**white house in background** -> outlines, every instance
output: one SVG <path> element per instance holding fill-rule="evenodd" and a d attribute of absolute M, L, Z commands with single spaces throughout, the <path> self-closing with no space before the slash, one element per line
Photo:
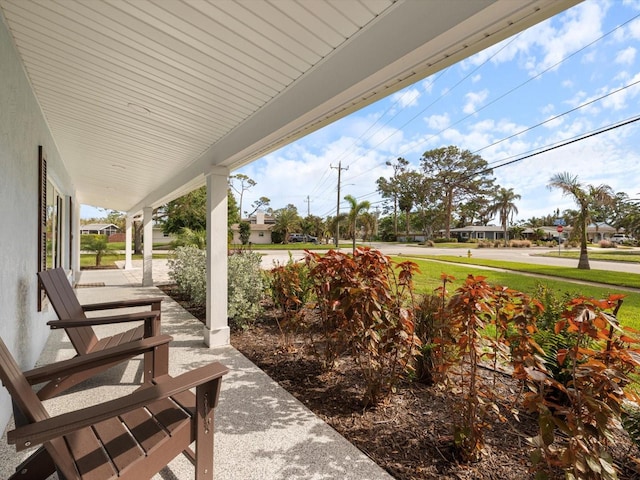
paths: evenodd
<path fill-rule="evenodd" d="M 457 237 L 463 241 L 474 239 L 491 241 L 504 239 L 504 232 L 502 227 L 489 225 L 491 226 L 468 226 L 450 229 L 451 235 Z M 444 231 L 442 231 L 443 235 Z"/>
<path fill-rule="evenodd" d="M 96 234 L 105 235 L 109 236 L 115 233 L 119 233 L 120 229 L 114 224 L 101 224 L 96 223 L 92 224 L 88 224 L 80 226 L 80 234 Z"/>
<path fill-rule="evenodd" d="M 154 225 L 152 230 L 153 238 L 153 244 L 157 244 L 166 245 L 170 243 L 176 239 L 175 235 L 164 233 L 162 228 Z"/>
<path fill-rule="evenodd" d="M 249 242 L 252 244 L 272 244 L 271 231 L 275 224 L 275 218 L 259 211 L 256 215 L 252 216 L 247 219 L 242 220 L 250 223 L 250 233 Z M 234 224 L 230 227 L 233 233 L 233 244 L 242 244 L 239 232 L 239 224 Z"/>

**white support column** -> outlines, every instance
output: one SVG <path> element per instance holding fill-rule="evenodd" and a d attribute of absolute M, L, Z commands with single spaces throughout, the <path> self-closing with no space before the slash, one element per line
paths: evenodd
<path fill-rule="evenodd" d="M 206 326 L 204 330 L 204 343 L 210 347 L 230 345 L 230 331 L 228 323 L 227 276 L 228 253 L 227 248 L 227 198 L 229 169 L 214 166 L 207 175 L 207 299 L 207 309 Z"/>
<path fill-rule="evenodd" d="M 153 284 L 152 264 L 153 244 L 153 233 L 152 226 L 153 207 L 145 207 L 143 210 L 143 279 L 142 286 L 152 286 Z"/>
<path fill-rule="evenodd" d="M 125 239 L 125 270 L 129 270 L 132 269 L 132 230 L 133 218 L 130 216 L 126 216 Z"/>

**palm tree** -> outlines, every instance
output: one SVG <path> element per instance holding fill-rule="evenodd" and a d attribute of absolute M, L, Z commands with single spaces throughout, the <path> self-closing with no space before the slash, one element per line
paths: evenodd
<path fill-rule="evenodd" d="M 509 218 L 519 212 L 514 202 L 514 201 L 521 199 L 521 195 L 514 193 L 513 189 L 500 188 L 500 190 L 495 195 L 492 202 L 488 208 L 488 214 L 493 215 L 498 214 L 500 219 L 504 234 L 504 240 L 505 246 L 507 246 L 508 228 Z"/>
<path fill-rule="evenodd" d="M 356 198 L 350 195 L 346 195 L 343 199 L 347 200 L 351 207 L 348 215 L 350 232 L 353 240 L 353 254 L 355 254 L 356 242 L 356 223 L 358 218 L 362 213 L 370 208 L 370 202 L 366 201 L 358 202 Z"/>
<path fill-rule="evenodd" d="M 591 220 L 591 212 L 594 207 L 598 207 L 609 204 L 613 202 L 613 190 L 607 185 L 602 185 L 595 187 L 591 185 L 586 186 L 580 183 L 577 176 L 571 176 L 568 172 L 564 172 L 553 175 L 549 182 L 548 188 L 560 188 L 565 196 L 572 196 L 576 202 L 579 211 L 577 221 L 576 228 L 580 230 L 580 253 L 578 269 L 590 269 L 587 246 L 587 228 Z"/>
<path fill-rule="evenodd" d="M 173 242 L 173 247 L 184 246 L 193 246 L 201 250 L 206 249 L 206 230 L 200 229 L 192 229 L 188 227 L 183 227 L 177 237 Z"/>
<path fill-rule="evenodd" d="M 274 212 L 275 222 L 273 229 L 281 234 L 284 243 L 288 243 L 289 235 L 293 230 L 299 226 L 300 220 L 297 210 L 294 205 L 287 205 L 287 207 L 279 209 Z"/>

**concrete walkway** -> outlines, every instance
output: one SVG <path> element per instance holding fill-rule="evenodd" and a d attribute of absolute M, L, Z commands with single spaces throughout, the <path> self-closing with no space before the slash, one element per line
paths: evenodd
<path fill-rule="evenodd" d="M 162 332 L 174 336 L 170 348 L 170 374 L 175 375 L 213 361 L 219 361 L 230 368 L 230 373 L 224 377 L 220 402 L 216 411 L 215 462 L 215 478 L 219 480 L 282 480 L 305 479 L 383 480 L 393 478 L 272 380 L 233 347 L 209 349 L 203 345 L 201 323 L 167 296 L 162 307 Z M 52 415 L 90 405 L 125 394 L 135 389 L 141 378 L 141 363 L 139 358 L 113 368 L 59 397 L 46 402 L 47 408 Z M 87 303 L 117 299 L 164 295 L 155 287 L 140 287 L 142 270 L 135 268 L 129 271 L 117 270 L 83 271 L 78 282 L 81 288 L 76 290 L 81 302 Z M 63 331 L 54 330 L 38 363 L 45 364 L 74 356 L 74 351 Z M 6 432 L 0 443 L 0 478 L 7 478 L 29 453 L 16 453 L 13 447 L 6 444 Z M 181 455 L 153 479 L 188 480 L 194 478 L 193 466 Z M 166 274 L 166 262 L 154 262 L 154 279 L 160 283 Z"/>

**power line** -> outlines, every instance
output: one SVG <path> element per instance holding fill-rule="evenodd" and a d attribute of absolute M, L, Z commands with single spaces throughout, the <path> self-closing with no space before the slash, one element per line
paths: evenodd
<path fill-rule="evenodd" d="M 532 153 L 520 156 L 512 160 L 506 161 L 509 157 L 493 162 L 505 162 L 498 165 L 467 174 L 466 179 L 470 179 L 476 176 L 491 172 L 499 168 L 505 167 L 548 152 L 585 140 L 634 123 L 640 121 L 640 115 L 638 115 L 607 126 L 589 132 L 584 134 L 575 136 L 568 139 L 545 147 Z M 375 191 L 357 197 L 360 199 L 365 198 L 379 193 Z M 381 203 L 385 200 L 372 202 L 372 204 Z"/>
<path fill-rule="evenodd" d="M 419 145 L 428 143 L 432 139 L 441 134 L 447 131 L 483 110 L 516 91 L 525 85 L 556 68 L 561 64 L 588 48 L 607 37 L 621 28 L 640 17 L 640 13 L 625 21 L 577 50 L 559 60 L 559 61 L 543 70 L 537 74 L 495 98 L 474 111 L 474 112 L 461 118 L 455 122 L 449 125 L 445 128 L 431 135 L 427 138 L 419 143 Z M 499 143 L 513 137 L 512 135 L 495 143 Z M 408 150 L 399 152 L 399 156 L 404 155 Z M 381 163 L 374 167 L 375 168 L 382 166 L 386 163 Z M 380 142 L 369 151 L 378 146 L 384 142 Z M 480 151 L 491 146 L 489 145 L 477 151 Z M 364 174 L 364 173 L 351 178 L 356 178 Z M 406 122 L 402 127 L 406 126 L 410 122 Z M 610 94 L 616 93 L 612 91 Z M 416 117 L 410 120 L 413 121 Z M 541 123 L 542 124 L 551 120 L 547 121 Z"/>
<path fill-rule="evenodd" d="M 561 142 L 539 151 L 501 164 L 496 166 L 485 169 L 474 173 L 468 176 L 468 178 L 495 170 L 495 169 L 510 165 L 541 154 L 590 138 L 633 123 L 640 121 L 640 115 L 638 115 L 612 125 L 578 136 L 566 141 Z"/>

